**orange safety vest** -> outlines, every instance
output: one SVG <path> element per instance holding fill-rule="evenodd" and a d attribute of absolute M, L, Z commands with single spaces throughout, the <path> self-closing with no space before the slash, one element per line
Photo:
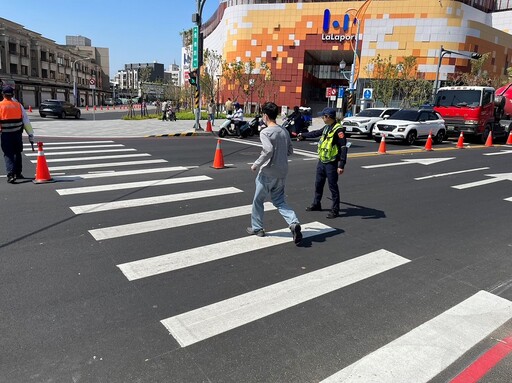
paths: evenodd
<path fill-rule="evenodd" d="M 24 127 L 23 120 L 22 107 L 20 103 L 15 101 L 5 99 L 0 102 L 0 132 L 5 133 L 22 132 Z"/>

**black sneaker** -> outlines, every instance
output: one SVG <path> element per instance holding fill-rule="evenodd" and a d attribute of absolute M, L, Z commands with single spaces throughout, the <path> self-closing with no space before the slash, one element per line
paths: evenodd
<path fill-rule="evenodd" d="M 252 227 L 247 227 L 246 230 L 249 235 L 255 235 L 259 237 L 263 237 L 265 236 L 265 232 L 264 229 L 260 229 L 256 230 L 252 229 Z"/>
<path fill-rule="evenodd" d="M 326 218 L 331 219 L 333 219 L 339 216 L 339 212 L 335 211 L 330 211 L 326 217 Z"/>
<path fill-rule="evenodd" d="M 7 175 L 7 182 L 13 184 L 14 184 L 16 179 L 14 175 Z"/>
<path fill-rule="evenodd" d="M 18 174 L 14 177 L 17 179 L 24 179 L 26 178 L 22 175 L 24 174 L 19 173 L 21 174 Z"/>
<path fill-rule="evenodd" d="M 321 211 L 322 209 L 321 205 L 319 204 L 317 205 L 313 204 L 309 206 L 306 209 L 306 211 Z"/>
<path fill-rule="evenodd" d="M 296 223 L 298 224 L 293 224 L 289 227 L 291 231 L 293 236 L 293 240 L 296 245 L 299 245 L 301 242 L 303 238 L 303 236 L 301 232 L 301 228 L 300 224 Z"/>

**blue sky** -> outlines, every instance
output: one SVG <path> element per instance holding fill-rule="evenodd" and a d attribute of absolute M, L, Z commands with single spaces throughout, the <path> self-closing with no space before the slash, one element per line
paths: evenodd
<path fill-rule="evenodd" d="M 0 17 L 4 18 L 22 25 L 27 29 L 38 33 L 60 44 L 65 44 L 65 35 L 81 35 L 91 39 L 93 46 L 110 48 L 110 72 L 111 76 L 124 67 L 124 63 L 155 62 L 163 63 L 166 70 L 171 63 L 180 64 L 180 58 L 182 41 L 179 33 L 194 26 L 191 15 L 197 11 L 197 0 L 109 1 L 90 0 L 82 1 L 72 0 L 60 1 L 23 0 L 25 1 L 2 1 L 0 8 Z M 203 20 L 206 21 L 218 7 L 219 0 L 206 0 L 203 11 Z"/>

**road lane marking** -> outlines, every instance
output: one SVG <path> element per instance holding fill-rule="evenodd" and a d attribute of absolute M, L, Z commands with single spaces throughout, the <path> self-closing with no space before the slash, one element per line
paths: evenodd
<path fill-rule="evenodd" d="M 444 173 L 436 174 L 422 177 L 414 178 L 416 180 L 422 180 L 447 176 L 453 175 L 466 173 L 470 172 L 486 170 L 491 169 L 488 167 L 481 167 L 483 168 L 478 168 L 470 169 L 459 171 Z"/>
<path fill-rule="evenodd" d="M 91 173 L 76 175 L 66 175 L 53 178 L 57 181 L 61 180 L 78 179 L 87 179 L 108 177 L 123 176 L 136 175 L 143 174 L 158 173 L 179 171 L 183 171 L 188 170 L 188 167 L 178 166 L 173 167 L 156 168 L 146 169 L 141 169 L 125 171 L 111 171 L 100 173 Z"/>
<path fill-rule="evenodd" d="M 429 381 L 453 363 L 466 352 L 496 329 L 512 318 L 512 302 L 484 291 L 479 292 L 441 314 L 355 362 L 342 370 L 322 381 L 322 383 L 365 383 L 378 381 L 380 383 L 420 383 Z"/>
<path fill-rule="evenodd" d="M 386 167 L 405 165 L 416 164 L 426 165 L 430 165 L 454 159 L 454 157 L 450 157 L 452 158 L 435 158 L 413 159 L 405 159 L 401 160 L 401 162 L 390 163 L 378 164 L 374 165 L 362 166 L 362 168 L 368 169 Z"/>
<path fill-rule="evenodd" d="M 45 147 L 49 146 L 68 145 L 72 145 L 93 144 L 98 144 L 113 143 L 116 141 L 110 140 L 105 140 L 103 141 L 77 141 L 57 142 L 44 142 Z M 24 147 L 30 148 L 32 144 L 24 144 Z"/>
<path fill-rule="evenodd" d="M 487 174 L 484 176 L 490 177 L 492 177 L 491 178 L 473 182 L 452 186 L 452 188 L 459 189 L 459 190 L 464 189 L 481 186 L 505 180 L 512 181 L 512 173 L 500 173 L 496 174 Z"/>
<path fill-rule="evenodd" d="M 73 151 L 55 152 L 51 151 L 49 153 L 45 151 L 45 157 L 49 156 L 64 155 L 86 154 L 102 153 L 115 152 L 119 152 L 136 151 L 136 149 L 130 148 L 123 148 L 119 149 L 115 149 L 95 150 Z M 32 153 L 24 152 L 26 157 L 31 157 L 38 156 L 38 153 Z"/>
<path fill-rule="evenodd" d="M 160 321 L 183 348 L 185 347 L 294 306 L 355 283 L 370 277 L 410 262 L 410 260 L 382 249 L 371 253 L 312 272 L 265 287 L 175 316 Z"/>
<path fill-rule="evenodd" d="M 125 158 L 151 157 L 150 153 L 137 153 L 135 154 L 125 154 L 115 155 L 97 156 L 83 157 L 61 158 L 54 158 L 46 159 L 46 163 L 65 162 L 74 162 L 92 160 L 120 159 Z M 31 160 L 31 162 L 37 164 L 37 160 Z"/>
<path fill-rule="evenodd" d="M 91 149 L 96 148 L 117 147 L 124 147 L 124 145 L 122 144 L 107 144 L 105 145 L 85 145 L 69 146 L 49 147 L 48 148 L 44 145 L 43 144 L 43 149 L 45 152 L 48 151 L 50 152 L 54 150 L 71 149 Z"/>
<path fill-rule="evenodd" d="M 484 155 L 488 156 L 499 155 L 508 154 L 512 154 L 512 150 L 501 150 L 500 152 L 490 153 L 484 153 Z"/>
<path fill-rule="evenodd" d="M 162 163 L 167 163 L 168 161 L 164 159 L 156 159 L 152 160 L 131 161 L 123 162 L 116 162 L 98 163 L 78 165 L 60 166 L 49 167 L 49 171 L 75 170 L 81 169 L 94 168 L 101 168 L 116 167 L 127 166 L 142 165 Z"/>
<path fill-rule="evenodd" d="M 201 223 L 209 222 L 250 214 L 252 210 L 252 205 L 244 205 L 244 206 L 222 209 L 179 216 L 127 224 L 98 229 L 89 230 L 89 232 L 97 241 L 102 240 L 122 237 L 131 235 L 157 231 Z M 276 209 L 269 201 L 264 204 L 265 211 L 275 210 Z"/>
<path fill-rule="evenodd" d="M 175 202 L 211 197 L 216 197 L 220 195 L 226 195 L 243 192 L 242 190 L 232 187 L 221 188 L 173 194 L 133 199 L 82 205 L 78 206 L 71 206 L 70 209 L 76 214 L 83 214 L 114 210 L 152 205 Z"/>
<path fill-rule="evenodd" d="M 129 189 L 136 188 L 142 188 L 177 184 L 210 180 L 213 179 L 207 176 L 191 176 L 189 177 L 182 177 L 166 179 L 160 179 L 148 181 L 140 181 L 134 182 L 113 184 L 93 186 L 62 189 L 58 189 L 56 190 L 59 195 L 74 195 L 78 194 L 99 192 Z"/>
<path fill-rule="evenodd" d="M 209 245 L 161 255 L 126 263 L 117 265 L 129 281 L 148 277 L 189 267 L 225 258 L 279 245 L 290 242 L 292 237 L 289 228 L 266 232 L 266 237 L 261 238 L 254 236 L 248 236 Z M 305 224 L 301 224 L 303 237 L 308 238 L 328 233 L 337 230 L 318 222 L 312 222 Z"/>

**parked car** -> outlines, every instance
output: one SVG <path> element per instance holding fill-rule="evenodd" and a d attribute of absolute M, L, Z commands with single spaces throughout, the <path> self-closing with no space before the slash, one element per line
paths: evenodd
<path fill-rule="evenodd" d="M 386 119 L 395 113 L 400 108 L 368 108 L 361 111 L 356 116 L 346 117 L 343 119 L 342 124 L 348 137 L 352 134 L 361 134 L 366 135 L 371 138 L 373 129 L 376 122 Z"/>
<path fill-rule="evenodd" d="M 376 122 L 386 119 L 393 115 L 393 114 L 399 110 L 399 108 L 368 108 L 363 110 L 355 116 L 347 117 L 342 121 L 342 125 L 345 129 L 346 134 L 349 138 L 351 134 L 362 134 L 366 135 L 371 138 L 373 129 Z"/>
<path fill-rule="evenodd" d="M 436 111 L 423 109 L 418 110 L 406 109 L 402 109 L 393 114 L 392 119 L 383 120 L 376 123 L 372 133 L 375 141 L 379 142 L 384 134 L 386 140 L 399 140 L 411 146 L 417 139 L 426 139 L 431 132 L 434 143 L 440 143 L 446 138 L 446 132 L 445 121 Z"/>
<path fill-rule="evenodd" d="M 107 106 L 113 106 L 122 105 L 123 103 L 120 99 L 106 98 L 104 102 L 104 105 Z"/>
<path fill-rule="evenodd" d="M 39 107 L 39 113 L 41 117 L 51 116 L 55 116 L 59 118 L 65 118 L 68 116 L 73 116 L 77 119 L 79 119 L 81 115 L 80 109 L 76 107 L 72 104 L 68 102 L 61 100 L 56 100 L 50 99 L 42 102 Z"/>

